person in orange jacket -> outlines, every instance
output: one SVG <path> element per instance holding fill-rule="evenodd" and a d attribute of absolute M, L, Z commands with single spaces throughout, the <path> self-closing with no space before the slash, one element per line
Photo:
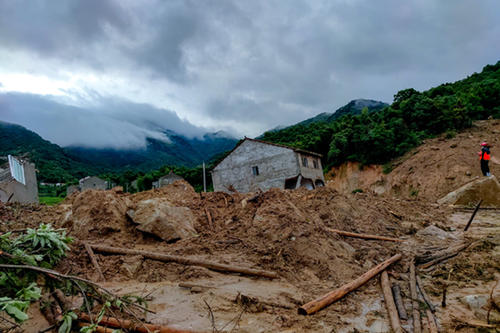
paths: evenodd
<path fill-rule="evenodd" d="M 481 170 L 484 176 L 490 176 L 489 162 L 491 158 L 491 153 L 490 148 L 491 146 L 486 142 L 482 142 L 481 145 L 481 151 L 477 154 L 479 155 L 480 163 Z"/>

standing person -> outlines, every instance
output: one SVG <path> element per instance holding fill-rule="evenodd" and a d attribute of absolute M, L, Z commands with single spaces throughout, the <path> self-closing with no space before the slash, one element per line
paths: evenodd
<path fill-rule="evenodd" d="M 481 151 L 477 154 L 479 154 L 480 164 L 481 170 L 484 176 L 490 176 L 489 162 L 491 158 L 490 145 L 486 142 L 482 142 L 481 145 Z"/>

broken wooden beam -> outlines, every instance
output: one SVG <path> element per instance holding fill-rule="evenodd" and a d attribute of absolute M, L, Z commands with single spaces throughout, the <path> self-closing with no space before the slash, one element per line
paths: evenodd
<path fill-rule="evenodd" d="M 416 281 L 418 289 L 420 292 L 425 302 L 433 314 L 436 310 L 435 307 L 431 301 L 428 295 L 425 291 L 423 287 L 423 283 L 417 273 L 416 276 Z"/>
<path fill-rule="evenodd" d="M 336 233 L 343 236 L 357 238 L 375 240 L 389 241 L 396 242 L 404 242 L 404 240 L 396 238 L 381 236 L 368 234 L 364 234 L 349 232 L 341 230 L 329 228 L 326 229 L 331 232 Z"/>
<path fill-rule="evenodd" d="M 97 324 L 108 327 L 117 328 L 122 328 L 132 332 L 147 333 L 153 332 L 160 333 L 192 333 L 192 331 L 184 330 L 177 329 L 164 326 L 142 323 L 138 322 L 134 322 L 130 320 L 119 319 L 107 316 L 104 316 Z M 80 313 L 77 317 L 82 321 L 88 323 L 92 322 L 96 323 L 96 318 L 91 318 L 94 320 L 92 321 L 90 316 L 86 313 Z"/>
<path fill-rule="evenodd" d="M 464 229 L 464 232 L 466 232 L 469 228 L 474 218 L 478 211 L 483 200 L 481 199 L 476 206 L 473 212 L 473 213 L 470 218 Z"/>
<path fill-rule="evenodd" d="M 386 269 L 390 265 L 398 261 L 402 258 L 402 254 L 398 254 L 379 264 L 368 271 L 356 279 L 347 284 L 344 285 L 339 288 L 332 291 L 314 300 L 303 305 L 298 309 L 298 313 L 304 315 L 309 315 L 314 313 L 329 305 L 347 294 L 363 285 L 375 276 Z"/>
<path fill-rule="evenodd" d="M 209 210 L 205 206 L 205 210 L 204 208 L 207 218 L 208 224 L 213 231 L 213 221 L 212 216 Z"/>
<path fill-rule="evenodd" d="M 421 333 L 422 331 L 421 325 L 419 305 L 416 285 L 416 281 L 415 266 L 413 260 L 412 260 L 410 264 L 410 291 L 412 303 L 413 325 L 414 330 L 412 331 L 415 333 Z"/>
<path fill-rule="evenodd" d="M 391 290 L 392 288 L 392 291 L 396 307 L 398 312 L 399 318 L 403 320 L 407 320 L 409 318 L 408 317 L 404 304 L 401 294 L 401 290 L 399 285 L 397 284 L 393 284 Z"/>
<path fill-rule="evenodd" d="M 393 297 L 391 289 L 388 275 L 386 271 L 381 272 L 381 286 L 383 293 L 385 302 L 389 317 L 392 328 L 395 333 L 402 333 L 404 332 L 401 326 L 398 313 Z"/>
<path fill-rule="evenodd" d="M 224 272 L 230 272 L 269 278 L 278 278 L 278 274 L 274 272 L 238 266 L 223 264 L 205 260 L 186 257 L 182 256 L 170 255 L 139 250 L 130 249 L 113 247 L 102 245 L 90 245 L 94 250 L 98 252 L 111 254 L 130 255 L 141 255 L 146 258 L 166 262 L 175 262 L 180 264 L 204 267 L 212 270 Z"/>
<path fill-rule="evenodd" d="M 92 263 L 98 273 L 99 277 L 98 281 L 104 281 L 105 279 L 105 278 L 98 263 L 94 253 L 90 245 L 86 243 L 84 243 L 85 248 Z"/>
<path fill-rule="evenodd" d="M 463 250 L 469 247 L 470 243 L 464 243 L 457 247 L 449 250 L 443 251 L 433 257 L 433 259 L 423 264 L 422 264 L 418 266 L 422 269 L 426 269 L 445 260 L 453 257 L 457 255 Z"/>

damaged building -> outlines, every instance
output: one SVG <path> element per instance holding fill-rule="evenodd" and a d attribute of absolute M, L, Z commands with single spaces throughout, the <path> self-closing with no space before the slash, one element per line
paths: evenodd
<path fill-rule="evenodd" d="M 72 185 L 68 186 L 67 191 L 67 195 L 69 195 L 73 193 L 78 191 L 82 192 L 89 189 L 100 190 L 105 190 L 110 188 L 110 186 L 109 182 L 100 178 L 96 176 L 87 176 L 87 177 L 80 179 L 78 185 Z"/>
<path fill-rule="evenodd" d="M 321 162 L 322 155 L 313 152 L 245 137 L 212 171 L 212 179 L 215 191 L 221 191 L 228 192 L 234 190 L 241 192 L 265 191 L 271 188 L 292 189 L 303 187 L 313 189 L 320 186 L 324 186 L 325 182 Z"/>
<path fill-rule="evenodd" d="M 180 176 L 170 171 L 167 175 L 160 177 L 158 180 L 153 182 L 152 185 L 153 188 L 159 188 L 172 184 L 177 181 L 181 180 L 185 180 Z"/>
<path fill-rule="evenodd" d="M 38 203 L 38 188 L 36 174 L 35 164 L 30 162 L 26 159 L 9 155 L 6 160 L 2 159 L 4 163 L 0 165 L 0 202 L 34 203 Z"/>

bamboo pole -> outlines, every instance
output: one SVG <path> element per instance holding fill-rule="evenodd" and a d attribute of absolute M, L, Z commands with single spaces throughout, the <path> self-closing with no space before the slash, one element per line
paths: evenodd
<path fill-rule="evenodd" d="M 258 276 L 270 278 L 278 278 L 278 274 L 274 272 L 243 267 L 217 263 L 215 262 L 187 257 L 155 253 L 146 251 L 122 248 L 113 247 L 101 245 L 90 245 L 94 250 L 98 252 L 111 254 L 132 255 L 141 255 L 147 258 L 164 262 L 175 262 L 180 264 L 205 267 L 216 271 L 240 273 L 242 274 Z"/>
<path fill-rule="evenodd" d="M 99 280 L 104 282 L 105 278 L 99 265 L 96 258 L 94 253 L 91 247 L 88 243 L 84 243 L 85 248 L 93 265 L 96 269 L 99 275 Z"/>
<path fill-rule="evenodd" d="M 386 271 L 381 272 L 381 285 L 389 317 L 392 328 L 395 333 L 404 333 L 400 322 L 398 313 L 393 297 L 391 289 L 388 275 Z"/>
<path fill-rule="evenodd" d="M 400 319 L 405 320 L 409 319 L 408 318 L 408 317 L 404 304 L 401 294 L 400 286 L 398 284 L 394 284 L 392 287 L 392 291 L 393 295 Z"/>
<path fill-rule="evenodd" d="M 464 227 L 464 232 L 466 232 L 469 228 L 475 216 L 478 211 L 481 204 L 483 200 L 481 199 L 476 206 L 474 211 L 469 220 L 465 228 Z"/>
<path fill-rule="evenodd" d="M 417 291 L 416 284 L 415 266 L 413 260 L 410 265 L 410 290 L 412 302 L 413 316 L 413 323 L 414 333 L 421 333 L 422 330 L 421 327 L 420 313 L 419 308 Z"/>
<path fill-rule="evenodd" d="M 97 324 L 108 327 L 121 328 L 129 330 L 134 332 L 145 333 L 155 332 L 156 333 L 191 333 L 192 331 L 183 330 L 157 325 L 142 323 L 136 323 L 130 320 L 119 319 L 111 317 L 105 316 Z M 85 322 L 91 322 L 91 317 L 86 313 L 80 313 L 78 317 L 81 320 Z M 97 318 L 93 318 L 95 323 Z"/>
<path fill-rule="evenodd" d="M 344 296 L 348 293 L 358 288 L 363 285 L 367 282 L 372 278 L 384 270 L 393 263 L 398 261 L 402 258 L 402 254 L 398 254 L 379 264 L 368 271 L 353 281 L 314 300 L 303 305 L 298 309 L 298 313 L 304 315 L 309 315 L 314 313 L 329 305 Z"/>
<path fill-rule="evenodd" d="M 346 237 L 361 238 L 361 239 L 378 240 L 386 241 L 399 242 L 404 242 L 404 240 L 396 238 L 382 236 L 367 234 L 363 234 L 344 231 L 336 229 L 328 228 L 327 229 L 328 231 L 333 232 Z"/>

